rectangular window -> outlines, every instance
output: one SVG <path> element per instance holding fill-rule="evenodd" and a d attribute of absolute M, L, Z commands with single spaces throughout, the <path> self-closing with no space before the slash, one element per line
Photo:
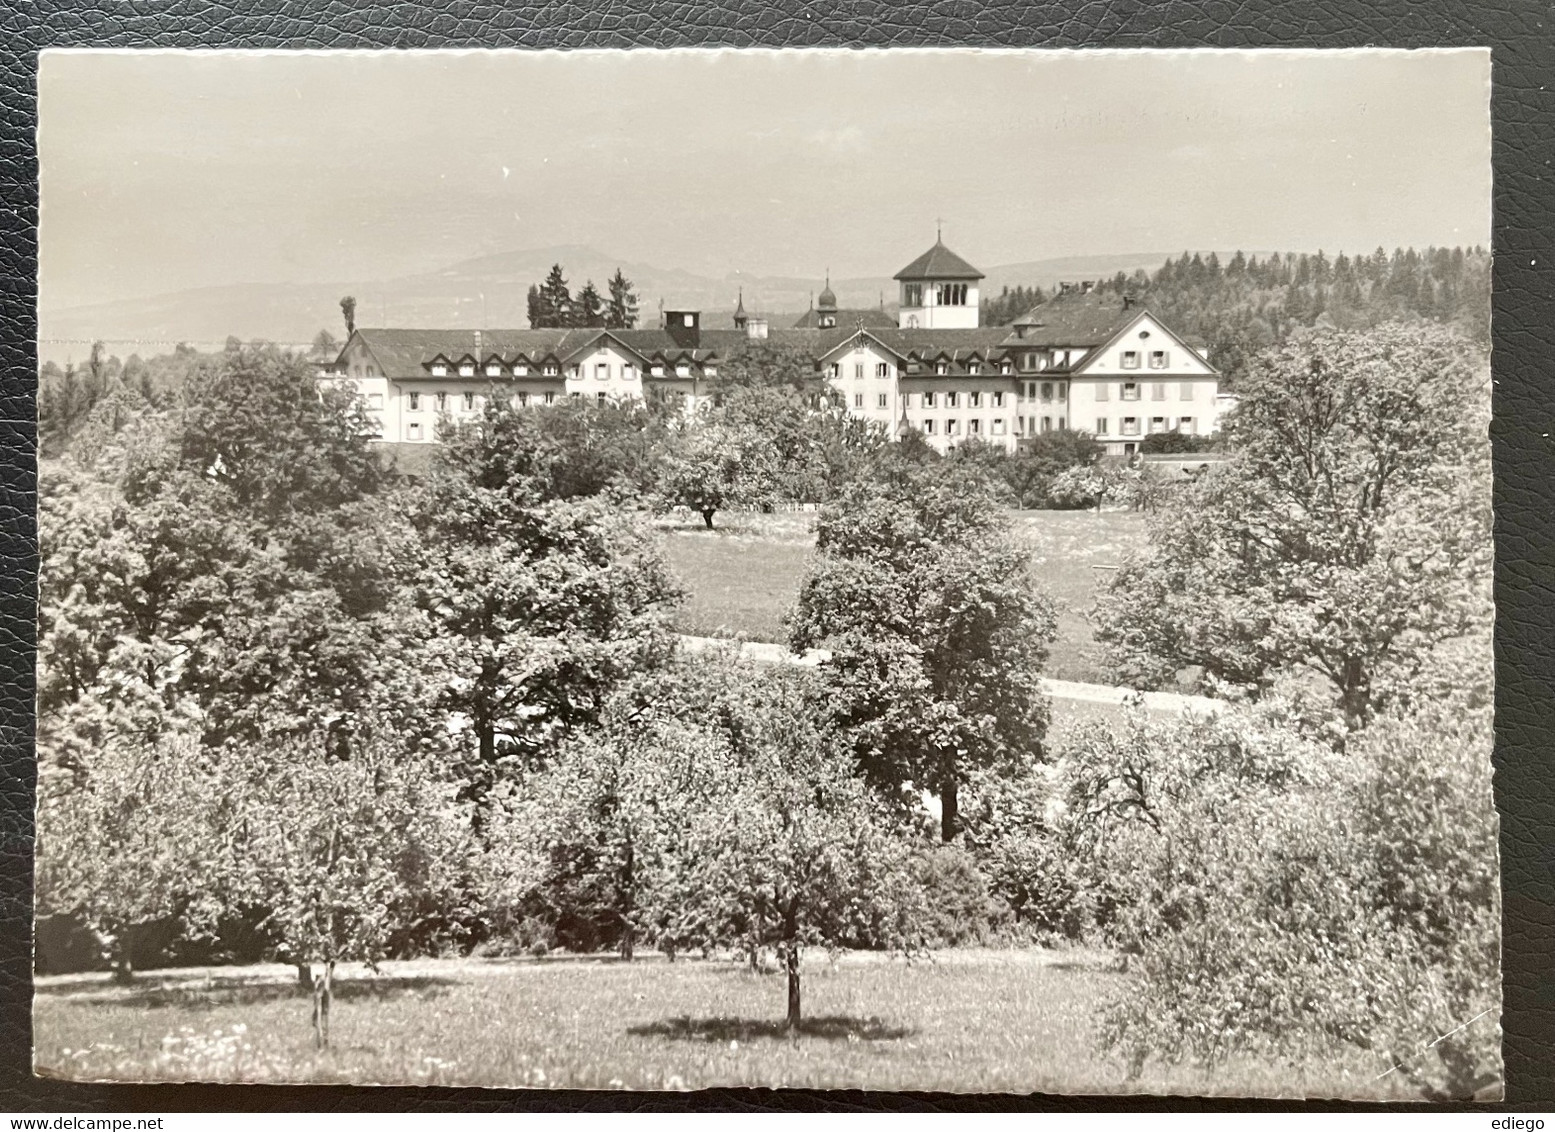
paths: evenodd
<path fill-rule="evenodd" d="M 991 433 L 994 435 L 1004 435 L 1005 431 L 1005 422 L 1003 418 L 994 418 L 991 422 Z"/>
<path fill-rule="evenodd" d="M 569 395 L 572 400 L 576 401 L 581 400 L 582 395 L 580 391 L 572 391 Z"/>
<path fill-rule="evenodd" d="M 1152 399 L 1158 401 L 1165 400 L 1167 395 L 1166 390 L 1166 383 L 1162 382 L 1152 383 Z"/>
<path fill-rule="evenodd" d="M 1046 433 L 1051 431 L 1051 418 L 1047 416 L 1043 416 L 1041 419 L 1041 432 Z"/>
<path fill-rule="evenodd" d="M 959 429 L 959 422 L 953 418 L 946 421 L 946 435 L 953 435 L 957 434 Z"/>
<path fill-rule="evenodd" d="M 551 364 L 545 364 L 543 367 L 543 375 L 548 376 L 555 376 L 559 374 L 559 369 L 557 365 L 553 363 Z"/>
<path fill-rule="evenodd" d="M 1138 435 L 1139 429 L 1138 418 L 1132 417 L 1123 418 L 1122 431 L 1124 435 Z"/>
<path fill-rule="evenodd" d="M 473 363 L 462 363 L 459 368 L 459 372 L 461 376 L 474 376 L 474 370 L 475 368 Z"/>
<path fill-rule="evenodd" d="M 411 411 L 419 411 L 420 407 L 420 394 L 417 392 L 410 392 L 408 395 L 408 409 Z"/>
<path fill-rule="evenodd" d="M 1141 393 L 1139 383 L 1129 383 L 1123 383 L 1121 387 L 1121 399 L 1125 401 L 1139 401 Z"/>
<path fill-rule="evenodd" d="M 1194 398 L 1194 383 L 1190 381 L 1183 381 L 1179 383 L 1179 400 L 1192 401 Z"/>
<path fill-rule="evenodd" d="M 1140 355 L 1138 350 L 1126 350 L 1121 353 L 1121 367 L 1125 369 L 1135 369 L 1139 368 L 1140 360 Z"/>
<path fill-rule="evenodd" d="M 435 396 L 437 412 L 446 412 L 447 406 L 447 393 L 439 391 Z"/>
<path fill-rule="evenodd" d="M 432 365 L 431 372 L 433 376 L 445 376 L 447 372 L 447 368 L 445 364 L 438 363 Z"/>
<path fill-rule="evenodd" d="M 958 406 L 958 394 L 953 391 L 945 393 L 945 403 L 946 407 L 954 408 Z"/>
<path fill-rule="evenodd" d="M 889 376 L 889 368 L 887 363 L 882 362 L 875 365 L 875 376 L 878 378 L 885 378 Z"/>
<path fill-rule="evenodd" d="M 878 403 L 878 407 L 882 409 L 888 408 L 888 395 L 884 393 L 877 394 Z"/>
<path fill-rule="evenodd" d="M 935 433 L 936 425 L 934 419 L 926 419 L 923 423 L 923 430 L 926 435 L 932 435 Z"/>
<path fill-rule="evenodd" d="M 1181 417 L 1178 423 L 1178 431 L 1183 434 L 1188 435 L 1194 435 L 1194 418 L 1190 417 Z"/>
<path fill-rule="evenodd" d="M 922 307 L 922 285 L 917 283 L 904 284 L 902 305 L 909 307 Z"/>
<path fill-rule="evenodd" d="M 974 435 L 979 434 L 981 430 L 981 421 L 975 418 L 968 421 L 968 433 Z"/>
<path fill-rule="evenodd" d="M 633 364 L 629 362 L 623 363 L 622 370 L 622 380 L 629 382 L 634 381 L 636 377 Z"/>
<path fill-rule="evenodd" d="M 602 406 L 606 404 L 607 400 L 607 394 L 601 391 L 597 393 L 597 403 Z"/>
<path fill-rule="evenodd" d="M 981 401 L 981 393 L 977 391 L 973 391 L 968 394 L 968 405 L 973 408 L 980 407 Z"/>
<path fill-rule="evenodd" d="M 1095 388 L 1095 400 L 1099 402 L 1104 402 L 1109 400 L 1110 392 L 1110 385 L 1107 383 L 1098 383 Z"/>
<path fill-rule="evenodd" d="M 664 366 L 655 364 L 650 367 L 650 375 L 656 377 L 662 377 L 664 374 Z"/>
<path fill-rule="evenodd" d="M 544 400 L 545 404 L 550 405 L 555 403 L 556 395 L 555 391 L 547 391 L 544 395 Z"/>
<path fill-rule="evenodd" d="M 595 368 L 595 376 L 597 380 L 608 380 L 610 375 L 609 371 L 610 369 L 608 363 L 596 363 Z"/>
<path fill-rule="evenodd" d="M 1152 417 L 1150 424 L 1150 433 L 1164 433 L 1166 430 L 1166 419 L 1163 417 Z"/>
<path fill-rule="evenodd" d="M 1012 363 L 1007 360 L 1000 362 L 1000 373 L 1003 375 L 1008 375 L 1012 373 Z"/>
<path fill-rule="evenodd" d="M 1004 403 L 1004 393 L 1000 391 L 996 391 L 991 394 L 993 407 L 1003 407 Z"/>
<path fill-rule="evenodd" d="M 518 402 L 520 406 L 527 406 L 530 394 L 526 391 L 520 391 L 518 394 Z"/>
<path fill-rule="evenodd" d="M 407 439 L 411 441 L 418 441 L 422 439 L 422 427 L 420 423 L 413 422 L 407 425 Z"/>
<path fill-rule="evenodd" d="M 501 366 L 497 364 L 488 364 L 485 371 L 487 376 L 492 377 L 500 376 L 501 372 Z"/>
<path fill-rule="evenodd" d="M 854 408 L 863 408 L 864 399 L 863 394 L 855 394 L 854 401 Z"/>
<path fill-rule="evenodd" d="M 689 365 L 685 364 L 678 364 L 675 368 L 676 377 L 684 378 L 690 375 Z"/>
<path fill-rule="evenodd" d="M 371 393 L 367 398 L 368 408 L 372 410 L 382 410 L 384 406 L 384 395 L 380 393 Z"/>
<path fill-rule="evenodd" d="M 465 411 L 471 411 L 475 408 L 474 403 L 475 396 L 473 392 L 465 392 L 463 395 L 463 407 Z"/>
<path fill-rule="evenodd" d="M 1061 382 L 1056 385 L 1056 400 L 1061 403 L 1065 403 L 1067 396 L 1067 384 Z"/>
<path fill-rule="evenodd" d="M 1053 385 L 1049 382 L 1044 382 L 1041 386 L 1041 399 L 1045 401 L 1051 401 L 1053 394 Z"/>
<path fill-rule="evenodd" d="M 864 363 L 855 363 L 854 368 L 855 371 L 854 376 L 855 379 L 863 379 L 864 375 Z"/>
<path fill-rule="evenodd" d="M 515 376 L 528 376 L 528 368 L 527 364 L 520 363 L 515 365 L 513 369 Z"/>
<path fill-rule="evenodd" d="M 1149 366 L 1153 369 L 1165 369 L 1168 365 L 1168 356 L 1166 352 L 1158 350 L 1149 352 Z"/>
<path fill-rule="evenodd" d="M 1037 354 L 1028 352 L 1022 356 L 1021 368 L 1028 370 L 1033 370 L 1037 368 Z"/>
<path fill-rule="evenodd" d="M 922 395 L 922 407 L 931 409 L 935 407 L 936 399 L 935 393 L 931 392 L 924 392 Z"/>
<path fill-rule="evenodd" d="M 1034 400 L 1036 397 L 1036 383 L 1028 381 L 1024 383 L 1024 395 L 1026 400 Z"/>
<path fill-rule="evenodd" d="M 935 373 L 939 375 L 945 375 L 948 371 L 948 367 L 947 363 L 941 362 L 936 364 L 935 369 Z"/>
<path fill-rule="evenodd" d="M 973 361 L 968 364 L 968 373 L 972 375 L 979 375 L 981 372 L 981 363 Z"/>
<path fill-rule="evenodd" d="M 1097 418 L 1096 423 L 1096 435 L 1100 436 L 1108 434 L 1108 422 L 1107 418 Z"/>

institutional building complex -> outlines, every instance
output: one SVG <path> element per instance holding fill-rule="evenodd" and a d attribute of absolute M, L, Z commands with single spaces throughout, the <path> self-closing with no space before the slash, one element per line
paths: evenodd
<path fill-rule="evenodd" d="M 979 271 L 939 241 L 898 273 L 899 312 L 841 310 L 828 283 L 812 310 L 793 327 L 777 328 L 746 312 L 741 294 L 732 329 L 706 329 L 699 310 L 666 309 L 652 329 L 434 330 L 357 328 L 327 372 L 363 392 L 384 439 L 412 443 L 434 442 L 439 420 L 476 416 L 493 394 L 524 404 L 551 404 L 562 398 L 655 398 L 693 409 L 716 390 L 719 366 L 755 341 L 795 346 L 811 357 L 831 401 L 897 438 L 914 429 L 940 451 L 974 438 L 1013 450 L 1021 438 L 1066 428 L 1092 433 L 1111 455 L 1131 455 L 1149 433 L 1211 434 L 1218 425 L 1218 375 L 1199 350 L 1130 298 L 1071 286 L 1006 327 L 979 325 Z"/>

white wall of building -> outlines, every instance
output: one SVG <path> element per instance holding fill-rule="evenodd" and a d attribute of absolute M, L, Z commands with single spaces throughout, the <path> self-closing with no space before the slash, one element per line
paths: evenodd
<path fill-rule="evenodd" d="M 901 302 L 898 317 L 898 327 L 903 328 L 976 328 L 979 324 L 979 287 L 975 282 L 955 281 L 927 281 L 920 283 L 902 283 L 900 291 Z M 953 282 L 966 285 L 967 295 L 965 304 L 943 305 L 936 301 L 936 287 Z M 921 303 L 909 305 L 911 287 L 921 287 Z"/>

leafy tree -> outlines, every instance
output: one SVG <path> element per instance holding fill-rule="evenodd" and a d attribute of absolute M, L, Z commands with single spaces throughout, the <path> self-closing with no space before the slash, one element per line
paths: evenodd
<path fill-rule="evenodd" d="M 674 842 L 678 855 L 649 896 L 664 925 L 660 945 L 756 947 L 770 945 L 779 949 L 787 975 L 787 1028 L 802 1029 L 801 954 L 804 946 L 914 946 L 923 921 L 907 853 L 875 799 L 856 775 L 847 742 L 816 717 L 804 674 L 778 670 L 759 679 L 721 741 L 695 748 L 685 765 L 695 803 L 683 809 L 684 830 Z"/>
<path fill-rule="evenodd" d="M 606 309 L 606 326 L 615 329 L 631 329 L 635 327 L 638 316 L 638 297 L 633 288 L 632 282 L 626 278 L 619 267 L 608 282 L 609 299 Z"/>
<path fill-rule="evenodd" d="M 1040 670 L 1056 628 L 1053 606 L 1030 584 L 1028 551 L 1012 536 L 1007 518 L 987 482 L 965 467 L 948 463 L 888 465 L 882 479 L 850 485 L 819 515 L 816 550 L 791 621 L 790 644 L 797 652 L 817 646 L 832 649 L 832 659 L 821 665 L 826 709 L 852 739 L 865 776 L 910 807 L 918 790 L 929 790 L 940 798 L 942 835 L 948 842 L 958 831 L 958 789 L 968 772 L 1039 753 L 1050 714 L 1040 688 Z"/>
<path fill-rule="evenodd" d="M 772 443 L 753 426 L 727 424 L 708 413 L 672 437 L 664 462 L 662 498 L 669 506 L 684 506 L 701 515 L 708 530 L 713 528 L 714 514 L 731 507 L 757 504 L 769 499 L 778 465 Z"/>
<path fill-rule="evenodd" d="M 1126 679 L 1152 683 L 1189 664 L 1235 684 L 1266 686 L 1281 672 L 1300 666 L 1328 680 L 1353 724 L 1372 713 L 1377 681 L 1390 673 L 1417 671 L 1436 646 L 1462 636 L 1487 610 L 1490 557 L 1487 408 L 1484 380 L 1463 340 L 1441 328 L 1392 326 L 1365 333 L 1315 330 L 1264 356 L 1246 381 L 1242 401 L 1225 428 L 1233 456 L 1182 488 L 1151 523 L 1149 552 L 1126 563 L 1098 605 L 1098 632 Z"/>
<path fill-rule="evenodd" d="M 372 967 L 388 955 L 392 936 L 426 894 L 457 893 L 470 851 L 467 820 L 455 798 L 457 787 L 442 751 L 407 746 L 383 734 L 363 733 L 345 752 L 322 727 L 307 736 L 284 735 L 226 749 L 219 765 L 221 785 L 231 804 L 217 827 L 229 849 L 220 863 L 229 890 L 243 901 L 269 909 L 263 925 L 272 929 L 286 952 L 299 963 L 323 965 L 315 981 L 314 1022 L 317 1044 L 328 1045 L 333 969 L 339 961 L 361 961 Z"/>
<path fill-rule="evenodd" d="M 541 758 L 578 725 L 595 720 L 609 690 L 627 674 L 660 663 L 672 647 L 667 618 L 679 595 L 652 539 L 633 519 L 594 499 L 556 500 L 545 497 L 543 479 L 509 474 L 503 428 L 464 430 L 438 452 L 432 477 L 412 509 L 420 546 L 409 574 L 418 605 L 429 619 L 431 635 L 422 664 L 439 686 L 438 703 L 464 721 L 474 742 L 471 788 L 483 795 L 505 757 Z"/>
<path fill-rule="evenodd" d="M 346 295 L 339 301 L 348 340 L 355 331 L 355 316 L 357 305 L 357 301 L 354 296 Z"/>
<path fill-rule="evenodd" d="M 1373 1053 L 1379 1078 L 1398 1072 L 1432 1097 L 1464 1099 L 1498 1083 L 1499 926 L 1495 816 L 1489 788 L 1490 712 L 1452 696 L 1415 716 L 1381 716 L 1338 753 L 1331 744 L 1343 727 L 1290 701 L 1272 700 L 1251 714 L 1236 709 L 1211 719 L 1148 721 L 1140 714 L 1122 731 L 1090 725 L 1077 733 L 1065 755 L 1078 857 L 1114 903 L 1107 932 L 1132 959 L 1130 986 L 1103 1007 L 1102 1042 L 1126 1056 L 1136 1074 L 1148 1058 L 1215 1065 L 1238 1053 L 1297 1064 L 1330 1054 L 1336 1042 Z M 1487 647 L 1476 677 L 1482 685 L 1489 676 Z"/>

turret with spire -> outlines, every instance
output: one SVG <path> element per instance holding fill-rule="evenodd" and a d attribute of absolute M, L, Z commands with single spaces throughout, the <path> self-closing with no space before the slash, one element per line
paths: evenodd
<path fill-rule="evenodd" d="M 743 306 L 743 287 L 740 287 L 737 305 L 733 317 L 734 325 L 736 329 L 744 330 L 747 325 L 747 315 Z"/>
<path fill-rule="evenodd" d="M 838 306 L 836 297 L 830 286 L 828 267 L 826 274 L 826 281 L 825 286 L 818 299 L 816 309 L 819 316 L 818 325 L 822 328 L 836 327 Z"/>
<path fill-rule="evenodd" d="M 978 284 L 984 277 L 983 273 L 945 246 L 942 236 L 942 225 L 937 222 L 935 244 L 894 276 L 901 286 L 898 320 L 902 328 L 976 328 L 979 320 L 979 301 Z"/>

